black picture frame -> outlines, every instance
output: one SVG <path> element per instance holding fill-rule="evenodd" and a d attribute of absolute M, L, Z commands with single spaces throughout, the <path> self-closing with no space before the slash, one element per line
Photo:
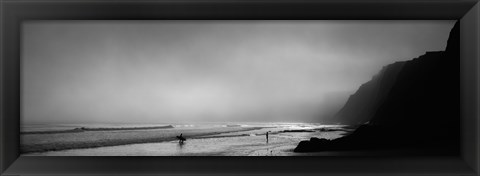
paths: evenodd
<path fill-rule="evenodd" d="M 0 135 L 0 175 L 173 175 L 337 175 L 354 175 L 358 174 L 377 175 L 480 175 L 479 151 L 479 113 L 478 109 L 479 81 L 480 5 L 477 0 L 393 0 L 389 1 L 355 0 L 179 0 L 138 0 L 16 0 L 1 0 L 0 4 L 1 18 L 1 57 L 0 96 L 1 100 Z M 20 70 L 21 22 L 27 20 L 167 20 L 177 20 L 290 20 L 460 20 L 461 40 L 460 117 L 462 121 L 461 155 L 457 157 L 437 157 L 433 156 L 411 157 L 349 157 L 343 156 L 321 157 L 111 157 L 62 157 L 20 156 L 19 148 L 20 112 Z"/>

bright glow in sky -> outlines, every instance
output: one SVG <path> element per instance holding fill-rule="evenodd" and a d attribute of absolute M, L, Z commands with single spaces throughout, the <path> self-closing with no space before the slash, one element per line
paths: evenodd
<path fill-rule="evenodd" d="M 444 50 L 450 30 L 455 21 L 28 21 L 23 24 L 22 49 L 22 123 L 146 123 L 259 121 L 322 122 L 322 118 L 335 109 L 332 104 L 339 108 L 349 95 L 386 65 L 397 61 L 410 60 L 428 51 Z"/>

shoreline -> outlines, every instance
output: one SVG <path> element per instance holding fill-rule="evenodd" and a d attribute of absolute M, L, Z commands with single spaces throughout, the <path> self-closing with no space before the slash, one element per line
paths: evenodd
<path fill-rule="evenodd" d="M 145 130 L 142 131 L 138 129 L 134 130 L 123 130 L 120 132 L 130 132 L 134 133 L 143 132 L 148 136 L 142 136 L 137 138 L 133 135 L 127 136 L 122 136 L 108 139 L 109 135 L 115 134 L 117 131 L 112 130 L 104 131 L 88 131 L 81 133 L 62 133 L 42 134 L 21 134 L 23 144 L 21 146 L 21 154 L 37 153 L 42 152 L 57 151 L 75 149 L 82 149 L 104 147 L 125 145 L 134 144 L 138 144 L 153 143 L 174 141 L 178 139 L 174 135 L 182 132 L 170 131 L 171 135 L 159 133 L 155 133 L 159 129 Z M 262 129 L 265 127 L 245 127 L 241 128 L 227 127 L 223 127 L 224 131 L 217 131 L 213 130 L 205 132 L 189 132 L 189 130 L 184 130 L 183 134 L 188 136 L 189 139 L 201 138 L 202 136 L 217 135 L 226 133 L 250 131 Z M 95 133 L 98 135 L 103 135 L 98 139 L 91 139 L 76 141 L 63 141 L 54 138 L 61 135 L 87 134 L 85 133 Z M 27 144 L 30 140 L 25 137 L 29 137 L 33 138 L 38 135 L 41 135 L 51 137 L 55 141 L 44 143 L 46 142 L 35 143 L 35 142 Z M 163 130 L 179 130 L 181 129 L 170 128 L 168 129 L 160 129 Z M 95 136 L 95 134 L 91 134 L 88 136 Z"/>
<path fill-rule="evenodd" d="M 68 150 L 31 153 L 25 154 L 28 156 L 289 156 L 316 155 L 314 154 L 300 154 L 292 152 L 296 145 L 302 140 L 314 137 L 337 138 L 346 133 L 342 131 L 322 132 L 318 131 L 314 132 L 284 132 L 280 129 L 280 133 L 271 134 L 269 142 L 265 142 L 265 135 L 245 135 L 259 131 L 252 130 L 244 132 L 243 135 L 233 132 L 233 134 L 224 133 L 219 136 L 215 135 L 200 136 L 194 137 L 189 137 L 185 143 L 180 143 L 176 140 L 156 142 L 157 143 L 147 143 L 100 147 L 96 148 L 72 149 Z M 265 131 L 270 129 L 262 129 Z"/>

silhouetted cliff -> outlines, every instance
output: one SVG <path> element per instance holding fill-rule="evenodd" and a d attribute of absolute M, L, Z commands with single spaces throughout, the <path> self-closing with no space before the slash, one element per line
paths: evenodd
<path fill-rule="evenodd" d="M 384 67 L 383 66 L 382 70 L 369 81 L 361 85 L 357 91 L 352 95 L 349 98 L 346 103 L 343 107 L 335 116 L 336 119 L 344 124 L 354 125 L 363 124 L 369 121 L 372 117 L 392 87 L 400 70 L 402 69 L 405 62 L 397 62 Z"/>
<path fill-rule="evenodd" d="M 370 81 L 362 85 L 349 99 L 343 108 L 337 113 L 337 117 L 347 121 L 352 124 L 365 123 L 350 135 L 334 140 L 317 139 L 313 138 L 309 141 L 302 141 L 294 151 L 299 152 L 317 151 L 328 150 L 345 150 L 387 148 L 440 148 L 454 152 L 458 151 L 460 134 L 459 85 L 459 55 L 459 23 L 457 22 L 451 31 L 445 51 L 428 52 L 420 57 L 408 61 L 395 63 L 387 66 Z"/>

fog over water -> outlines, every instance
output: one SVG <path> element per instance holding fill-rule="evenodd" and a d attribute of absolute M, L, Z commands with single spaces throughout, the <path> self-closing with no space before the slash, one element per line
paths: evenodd
<path fill-rule="evenodd" d="M 237 122 L 247 121 L 252 122 L 320 122 L 333 104 L 340 104 L 363 83 L 367 81 L 385 65 L 393 62 L 412 59 L 428 51 L 444 50 L 450 29 L 455 21 L 27 21 L 22 24 L 22 124 L 50 123 L 126 123 Z"/>

